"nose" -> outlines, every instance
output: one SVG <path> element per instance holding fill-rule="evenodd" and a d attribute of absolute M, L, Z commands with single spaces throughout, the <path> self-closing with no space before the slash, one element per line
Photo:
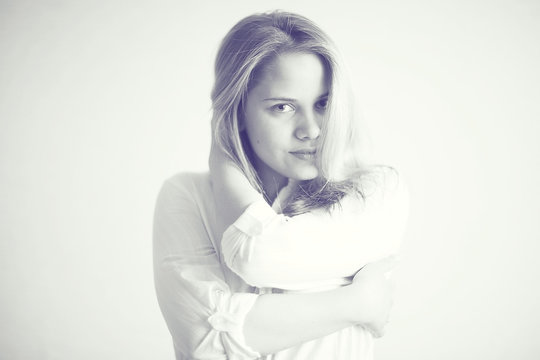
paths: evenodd
<path fill-rule="evenodd" d="M 313 140 L 318 138 L 320 134 L 320 118 L 319 120 L 320 115 L 312 113 L 302 114 L 300 119 L 295 130 L 295 136 L 300 140 Z"/>

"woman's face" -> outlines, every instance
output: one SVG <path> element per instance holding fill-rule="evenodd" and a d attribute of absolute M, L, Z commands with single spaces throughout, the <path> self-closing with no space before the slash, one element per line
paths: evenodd
<path fill-rule="evenodd" d="M 316 147 L 324 114 L 326 110 L 329 86 L 323 63 L 317 55 L 306 53 L 288 53 L 280 55 L 263 69 L 255 85 L 248 94 L 245 109 L 244 123 L 239 125 L 245 130 L 254 154 L 254 165 L 264 185 L 275 184 L 283 184 L 287 179 L 308 180 L 317 177 L 318 171 L 316 164 Z"/>

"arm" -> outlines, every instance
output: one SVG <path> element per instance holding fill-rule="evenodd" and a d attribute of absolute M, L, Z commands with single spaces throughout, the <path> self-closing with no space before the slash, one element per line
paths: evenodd
<path fill-rule="evenodd" d="M 167 181 L 163 186 L 157 200 L 154 217 L 153 246 L 155 287 L 159 304 L 173 340 L 176 351 L 190 358 L 197 359 L 225 359 L 230 352 L 230 359 L 252 359 L 258 357 L 257 352 L 247 346 L 243 338 L 242 327 L 245 315 L 250 310 L 257 298 L 255 294 L 232 294 L 224 278 L 219 260 L 209 238 L 205 235 L 206 231 L 197 206 L 185 185 L 190 179 L 187 175 Z"/>
<path fill-rule="evenodd" d="M 321 337 L 356 323 L 363 323 L 374 328 L 378 326 L 365 315 L 377 312 L 369 309 L 367 300 L 376 296 L 387 297 L 387 293 L 372 291 L 364 286 L 367 282 L 357 282 L 353 285 L 325 292 L 304 294 L 269 294 L 260 296 L 249 293 L 232 293 L 224 279 L 219 259 L 209 239 L 205 235 L 205 229 L 189 190 L 166 182 L 157 200 L 154 222 L 154 267 L 156 292 L 161 309 L 170 331 L 177 351 L 191 358 L 200 359 L 253 359 L 259 357 L 260 353 L 271 353 Z"/>
<path fill-rule="evenodd" d="M 407 213 L 407 198 L 401 182 L 388 174 L 388 179 L 379 179 L 386 182 L 386 186 L 379 186 L 369 193 L 366 201 L 350 198 L 344 199 L 342 209 L 336 209 L 330 214 L 323 209 L 290 218 L 276 213 L 251 186 L 243 174 L 225 159 L 211 163 L 217 211 L 226 217 L 223 229 L 227 228 L 222 239 L 222 251 L 227 265 L 248 283 L 260 287 L 275 287 L 287 289 L 301 289 L 333 279 L 350 276 L 366 264 L 381 259 L 397 252 Z"/>

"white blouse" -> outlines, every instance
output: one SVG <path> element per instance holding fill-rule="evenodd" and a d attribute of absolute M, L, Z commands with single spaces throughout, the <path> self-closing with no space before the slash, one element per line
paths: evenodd
<path fill-rule="evenodd" d="M 259 359 L 261 355 L 246 345 L 243 334 L 244 319 L 259 295 L 268 292 L 302 292 L 324 290 L 350 284 L 353 275 L 362 267 L 369 263 L 397 253 L 407 214 L 407 198 L 401 182 L 393 171 L 378 172 L 364 183 L 365 200 L 350 196 L 343 199 L 341 205 L 330 212 L 322 209 L 292 217 L 276 213 L 277 202 L 271 207 L 262 199 L 250 205 L 238 219 L 222 235 L 215 233 L 216 215 L 209 174 L 177 174 L 165 182 L 158 197 L 154 220 L 154 268 L 156 292 L 161 309 L 172 336 L 177 359 Z M 365 360 L 373 358 L 373 340 L 371 334 L 361 326 L 353 326 L 321 338 L 264 357 L 273 360 L 332 359 L 354 359 Z"/>

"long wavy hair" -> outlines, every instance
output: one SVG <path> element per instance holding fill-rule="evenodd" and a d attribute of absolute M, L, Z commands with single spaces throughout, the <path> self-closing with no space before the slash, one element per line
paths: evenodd
<path fill-rule="evenodd" d="M 371 170 L 362 159 L 360 123 L 350 86 L 344 73 L 343 62 L 333 42 L 315 23 L 300 15 L 281 11 L 250 15 L 237 23 L 223 39 L 215 61 L 215 83 L 211 94 L 213 115 L 212 120 L 213 139 L 244 173 L 252 185 L 264 195 L 264 190 L 251 160 L 252 154 L 244 131 L 240 130 L 240 120 L 243 115 L 248 92 L 253 86 L 258 74 L 281 53 L 309 53 L 317 55 L 322 61 L 330 82 L 328 105 L 322 125 L 317 151 L 317 165 L 319 172 L 318 178 L 301 182 L 298 191 L 292 195 L 282 211 L 288 215 L 301 214 L 317 208 L 329 209 L 340 201 L 347 194 L 363 195 L 360 179 Z"/>

